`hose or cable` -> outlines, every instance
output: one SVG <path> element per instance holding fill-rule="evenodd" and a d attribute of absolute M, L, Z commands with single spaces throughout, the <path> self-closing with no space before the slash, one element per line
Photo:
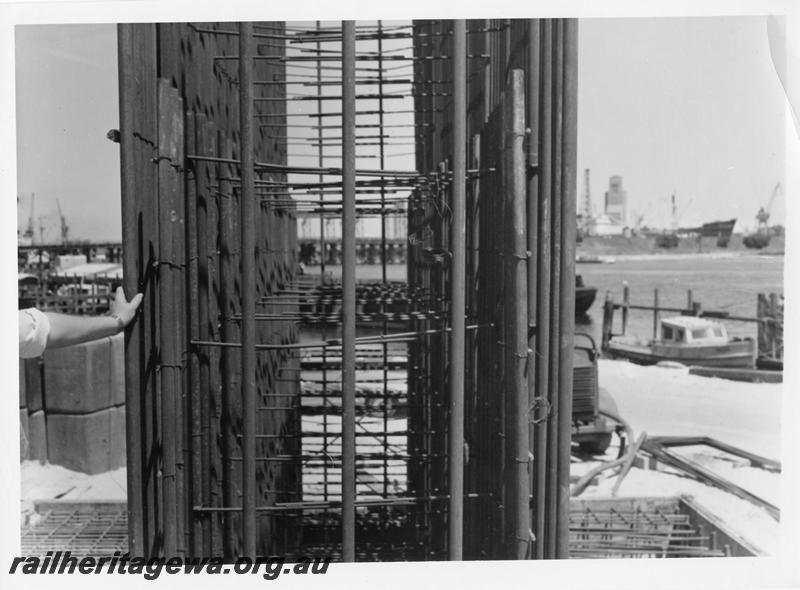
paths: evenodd
<path fill-rule="evenodd" d="M 637 440 L 626 454 L 614 460 L 602 463 L 585 474 L 575 483 L 570 492 L 570 496 L 575 497 L 581 494 L 590 484 L 595 477 L 603 471 L 625 465 L 630 460 L 632 463 L 633 457 L 638 451 L 641 442 Z M 628 423 L 617 415 L 605 410 L 600 410 L 599 414 L 612 419 L 622 425 L 625 430 L 628 440 L 633 441 L 633 431 Z"/>

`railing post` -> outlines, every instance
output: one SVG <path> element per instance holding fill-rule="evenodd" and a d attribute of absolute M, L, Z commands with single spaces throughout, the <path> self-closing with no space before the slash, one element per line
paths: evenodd
<path fill-rule="evenodd" d="M 630 297 L 629 286 L 627 282 L 623 282 L 623 295 L 622 318 L 622 333 L 627 334 L 628 315 L 629 313 Z"/>
<path fill-rule="evenodd" d="M 603 320 L 601 332 L 601 350 L 606 350 L 612 336 L 613 325 L 614 305 L 611 293 L 607 291 L 603 307 Z"/>
<path fill-rule="evenodd" d="M 654 288 L 654 298 L 653 321 L 653 340 L 658 340 L 659 309 L 659 292 L 658 288 Z"/>

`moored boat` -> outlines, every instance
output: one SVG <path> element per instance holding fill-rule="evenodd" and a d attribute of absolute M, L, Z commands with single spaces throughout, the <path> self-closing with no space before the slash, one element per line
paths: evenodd
<path fill-rule="evenodd" d="M 730 338 L 724 325 L 701 317 L 687 316 L 679 316 L 660 320 L 660 338 L 646 343 L 639 342 L 633 339 L 624 337 L 613 337 L 607 343 L 605 352 L 609 357 L 627 359 L 638 364 L 650 365 L 663 361 L 672 361 L 687 365 L 719 367 L 732 367 L 753 368 L 755 360 L 756 349 L 754 340 L 746 339 Z"/>

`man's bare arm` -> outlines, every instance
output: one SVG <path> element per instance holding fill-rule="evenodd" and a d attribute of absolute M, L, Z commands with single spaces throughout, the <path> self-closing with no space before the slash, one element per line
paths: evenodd
<path fill-rule="evenodd" d="M 115 335 L 131 322 L 142 299 L 142 294 L 135 295 L 129 303 L 126 299 L 122 287 L 118 287 L 115 298 L 110 307 L 110 316 L 76 316 L 51 312 L 45 313 L 50 323 L 50 332 L 48 338 L 47 348 L 55 348 L 68 346 L 102 338 Z"/>

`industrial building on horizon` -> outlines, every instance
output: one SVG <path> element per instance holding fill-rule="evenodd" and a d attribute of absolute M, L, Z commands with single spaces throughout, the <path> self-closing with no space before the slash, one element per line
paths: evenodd
<path fill-rule="evenodd" d="M 592 207 L 589 180 L 590 176 L 589 169 L 585 169 L 585 176 L 584 201 L 582 209 L 582 217 L 579 222 L 584 234 L 590 236 L 599 236 L 622 235 L 630 231 L 628 223 L 627 193 L 623 188 L 622 179 L 620 175 L 611 176 L 609 180 L 609 188 L 604 195 L 604 202 L 603 213 L 597 217 L 592 214 Z"/>

